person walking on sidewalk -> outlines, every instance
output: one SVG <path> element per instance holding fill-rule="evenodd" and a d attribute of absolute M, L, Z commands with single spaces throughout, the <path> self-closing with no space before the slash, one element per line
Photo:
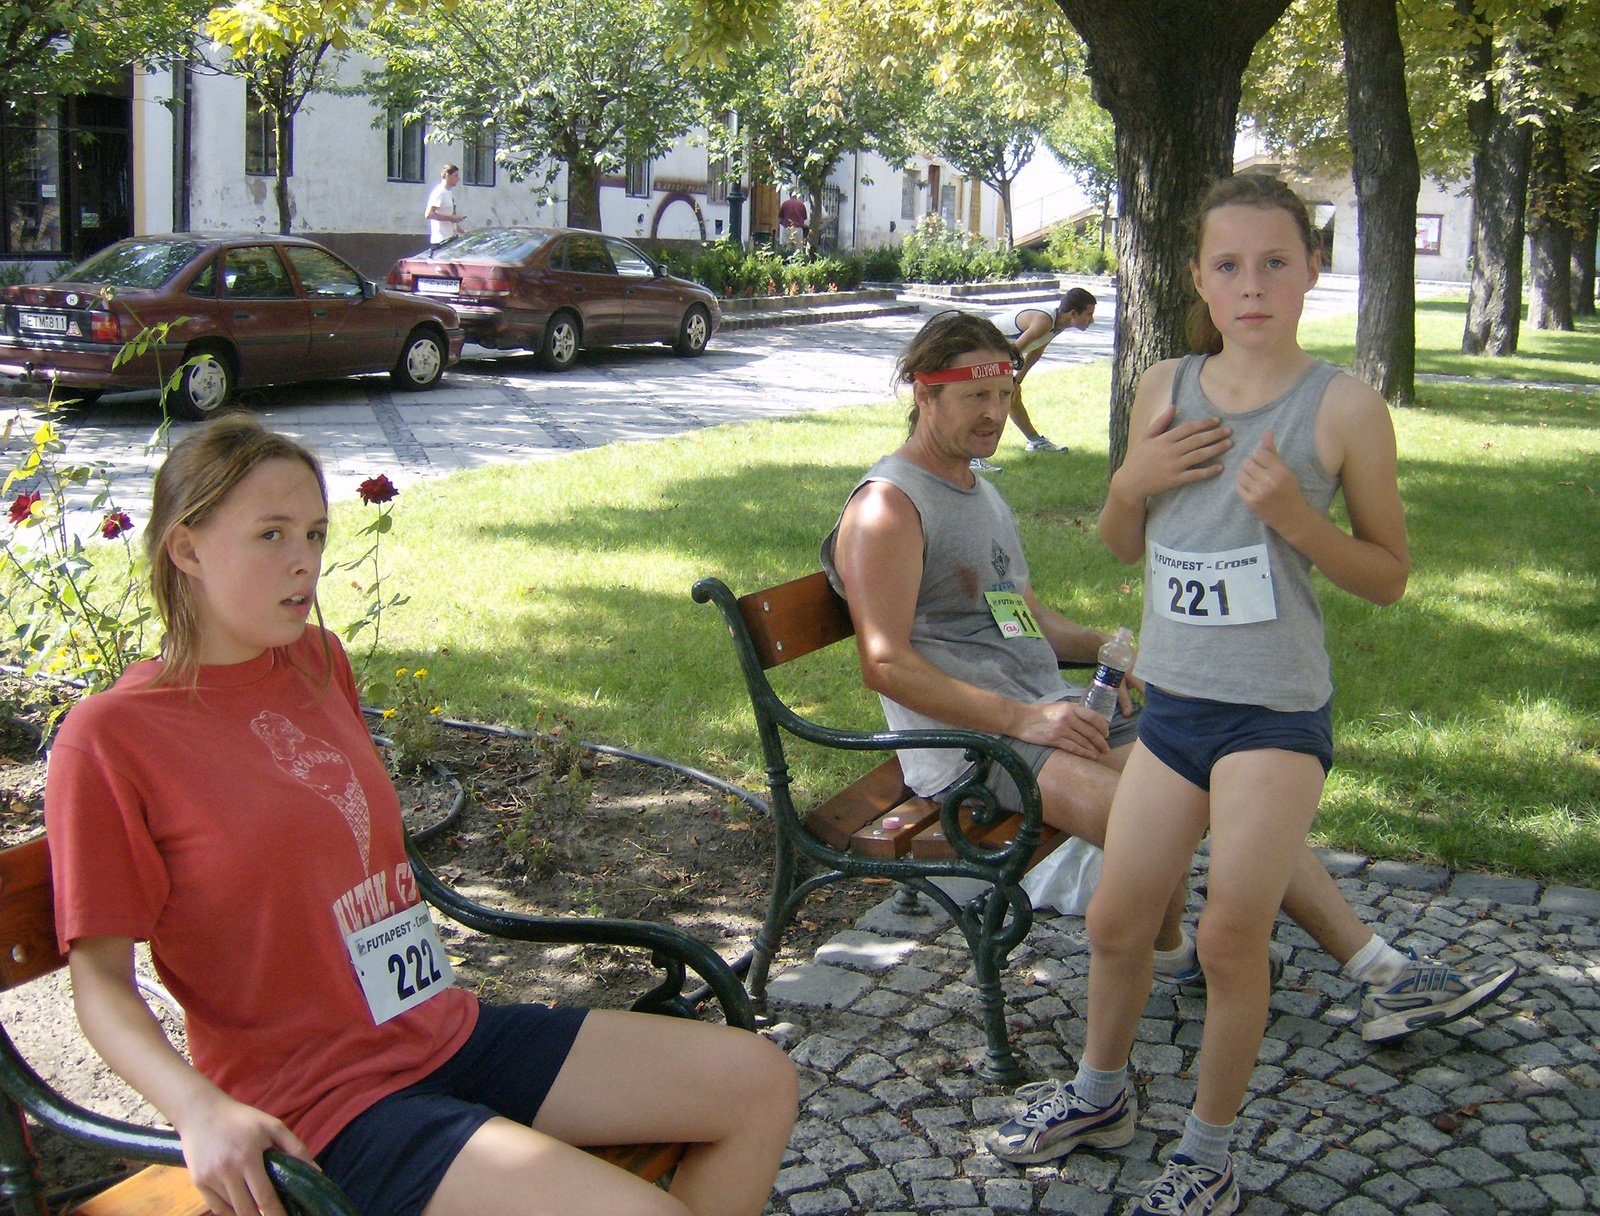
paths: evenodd
<path fill-rule="evenodd" d="M 1067 452 L 1066 446 L 1054 444 L 1036 429 L 1023 402 L 1022 385 L 1027 374 L 1039 360 L 1052 340 L 1067 329 L 1086 330 L 1093 323 L 1097 297 L 1083 288 L 1069 289 L 1054 312 L 1035 304 L 1024 304 L 993 314 L 990 318 L 1003 335 L 1017 346 L 1022 359 L 1009 409 L 1009 417 L 1025 437 L 1025 450 L 1032 451 Z M 985 460 L 973 466 L 976 471 L 996 473 L 1002 468 Z"/>
<path fill-rule="evenodd" d="M 442 168 L 440 182 L 430 191 L 425 212 L 425 218 L 429 225 L 430 249 L 442 244 L 465 231 L 463 224 L 465 216 L 456 212 L 452 191 L 460 180 L 460 170 L 455 164 L 447 164 Z"/>

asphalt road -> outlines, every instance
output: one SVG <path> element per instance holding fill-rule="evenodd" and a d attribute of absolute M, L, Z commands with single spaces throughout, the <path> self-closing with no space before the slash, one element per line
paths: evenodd
<path fill-rule="evenodd" d="M 248 391 L 239 400 L 267 425 L 304 441 L 324 458 L 335 499 L 353 497 L 358 482 L 381 471 L 402 486 L 422 478 L 507 461 L 545 459 L 606 443 L 652 439 L 723 423 L 885 400 L 892 394 L 893 359 L 925 318 L 912 315 L 718 334 L 702 358 L 681 360 L 664 347 L 637 347 L 585 353 L 571 371 L 560 375 L 541 371 L 532 355 L 506 355 L 473 347 L 437 390 L 415 394 L 396 391 L 385 374 Z M 106 467 L 113 477 L 120 503 L 139 519 L 162 451 L 153 445 L 160 416 L 154 393 L 105 396 L 95 408 L 66 421 L 67 461 Z M 1115 298 L 1103 294 L 1093 327 L 1057 338 L 1044 357 L 1046 367 L 1106 358 L 1111 352 Z M 1330 315 L 1355 309 L 1355 280 L 1328 276 L 1308 299 L 1307 315 Z M 33 428 L 24 425 L 6 446 L 13 455 Z M 174 441 L 189 428 L 175 425 Z"/>

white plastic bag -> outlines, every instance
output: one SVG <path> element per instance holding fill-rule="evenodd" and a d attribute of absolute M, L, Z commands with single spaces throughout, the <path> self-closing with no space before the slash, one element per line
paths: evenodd
<path fill-rule="evenodd" d="M 1053 908 L 1066 915 L 1084 915 L 1100 876 L 1103 857 L 1102 850 L 1076 837 L 1070 837 L 1024 876 L 1020 884 L 1036 909 Z"/>

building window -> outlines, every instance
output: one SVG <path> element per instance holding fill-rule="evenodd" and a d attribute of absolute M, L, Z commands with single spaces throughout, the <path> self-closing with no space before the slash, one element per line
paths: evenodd
<path fill-rule="evenodd" d="M 625 192 L 628 197 L 649 197 L 651 193 L 651 165 L 649 160 L 640 160 L 628 159 L 625 164 Z"/>
<path fill-rule="evenodd" d="M 388 115 L 388 140 L 387 175 L 389 181 L 421 183 L 425 178 L 424 124 L 420 118 L 406 118 L 402 111 L 390 111 Z"/>
<path fill-rule="evenodd" d="M 258 95 L 252 90 L 247 95 L 245 144 L 246 152 L 246 175 L 275 176 L 277 172 L 276 128 L 273 114 L 262 102 Z M 293 128 L 291 122 L 288 134 L 289 163 L 286 169 L 286 176 L 293 175 Z"/>
<path fill-rule="evenodd" d="M 466 185 L 491 187 L 495 185 L 497 136 L 493 126 L 481 125 L 467 130 L 463 142 L 463 180 Z"/>
<path fill-rule="evenodd" d="M 944 184 L 941 188 L 939 204 L 939 214 L 946 224 L 954 227 L 957 208 L 957 192 L 955 184 Z"/>
<path fill-rule="evenodd" d="M 1418 214 L 1416 218 L 1416 237 L 1415 250 L 1417 254 L 1436 255 L 1441 254 L 1442 224 L 1443 215 Z"/>
<path fill-rule="evenodd" d="M 902 184 L 901 215 L 902 220 L 916 219 L 916 210 L 917 190 L 921 182 L 920 170 L 908 169 L 903 172 Z"/>
<path fill-rule="evenodd" d="M 707 202 L 727 204 L 729 195 L 729 159 L 725 156 L 708 158 L 707 177 Z"/>

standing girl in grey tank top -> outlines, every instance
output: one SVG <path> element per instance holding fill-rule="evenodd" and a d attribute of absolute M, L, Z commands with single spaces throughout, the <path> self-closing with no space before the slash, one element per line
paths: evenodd
<path fill-rule="evenodd" d="M 1243 176 L 1217 183 L 1198 215 L 1193 275 L 1200 301 L 1189 332 L 1199 355 L 1157 364 L 1144 374 L 1133 406 L 1128 457 L 1113 479 L 1099 529 L 1113 555 L 1145 565 L 1145 611 L 1138 670 L 1148 686 L 1144 723 L 1112 806 L 1102 879 L 1087 916 L 1092 948 L 1087 1044 L 1072 1091 L 1082 1119 L 1126 1101 L 1126 1059 L 1151 986 L 1152 949 L 1162 898 L 1185 876 L 1202 835 L 1211 833 L 1208 896 L 1196 939 L 1209 990 L 1194 1109 L 1168 1167 L 1136 1212 L 1224 1216 L 1240 1202 L 1227 1146 L 1259 1047 L 1269 1003 L 1268 950 L 1272 924 L 1316 809 L 1331 756 L 1328 665 L 1310 567 L 1344 590 L 1383 605 L 1402 595 L 1409 567 L 1392 427 L 1385 403 L 1368 387 L 1305 354 L 1296 337 L 1304 296 L 1317 280 L 1320 251 L 1299 198 L 1274 179 Z M 1333 495 L 1342 487 L 1354 533 L 1345 533 L 1326 517 Z"/>

